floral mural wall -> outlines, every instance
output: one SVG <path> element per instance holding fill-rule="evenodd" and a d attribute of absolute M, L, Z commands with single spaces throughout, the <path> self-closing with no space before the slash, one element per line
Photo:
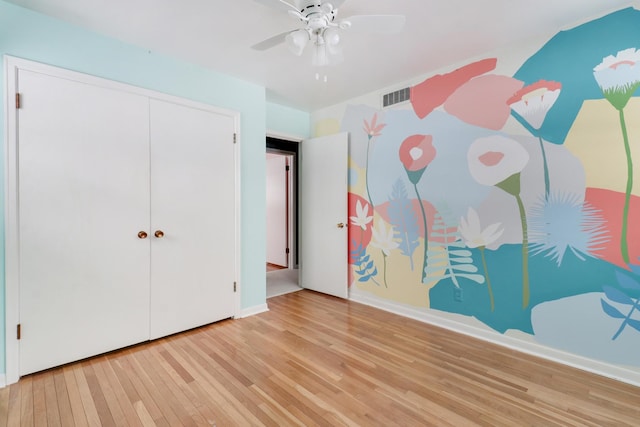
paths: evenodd
<path fill-rule="evenodd" d="M 640 11 L 628 8 L 555 35 L 509 76 L 495 72 L 501 58 L 488 58 L 468 64 L 447 74 L 435 75 L 412 87 L 410 109 L 381 110 L 365 105 L 349 105 L 341 121 L 341 129 L 350 133 L 349 254 L 351 286 L 385 300 L 427 311 L 445 312 L 464 318 L 473 318 L 499 334 L 517 330 L 538 343 L 593 359 L 638 369 L 640 365 L 640 88 Z"/>

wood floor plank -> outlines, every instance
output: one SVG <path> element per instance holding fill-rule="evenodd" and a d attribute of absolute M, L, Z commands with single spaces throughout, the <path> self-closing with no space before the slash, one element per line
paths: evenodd
<path fill-rule="evenodd" d="M 110 426 L 117 426 L 103 391 L 103 390 L 109 387 L 107 383 L 101 384 L 94 370 L 94 363 L 86 362 L 83 365 L 84 374 L 90 393 L 95 404 L 96 411 L 99 418 L 99 425 Z"/>
<path fill-rule="evenodd" d="M 93 427 L 100 426 L 101 424 L 97 409 L 83 369 L 83 364 L 75 364 L 72 368 L 77 388 L 77 392 L 79 395 L 82 402 L 82 406 L 89 426 Z"/>
<path fill-rule="evenodd" d="M 44 373 L 44 387 L 46 410 L 47 425 L 53 427 L 60 427 L 62 424 L 62 418 L 59 411 L 56 391 L 55 387 L 54 374 L 55 370 Z"/>
<path fill-rule="evenodd" d="M 41 373 L 29 375 L 16 384 L 0 389 L 0 425 L 155 426 L 207 425 L 224 426 L 387 426 L 391 425 L 450 426 L 640 426 L 640 388 L 555 363 L 362 305 L 309 291 L 302 291 L 269 299 L 269 312 L 237 320 L 228 320 Z"/>
<path fill-rule="evenodd" d="M 36 427 L 47 426 L 47 410 L 45 392 L 45 379 L 48 373 L 37 373 L 32 376 L 33 383 L 32 384 L 34 407 L 33 411 L 34 415 L 34 426 Z M 14 388 L 14 385 L 10 386 Z"/>
<path fill-rule="evenodd" d="M 11 390 L 8 386 L 4 388 L 0 389 L 0 427 L 5 427 L 7 426 L 10 414 L 11 411 L 16 410 L 12 407 L 10 407 L 10 394 Z"/>
<path fill-rule="evenodd" d="M 62 368 L 65 382 L 66 382 L 70 405 L 73 416 L 73 426 L 84 427 L 89 425 L 86 414 L 84 409 L 79 387 L 74 374 L 74 367 L 68 366 Z"/>

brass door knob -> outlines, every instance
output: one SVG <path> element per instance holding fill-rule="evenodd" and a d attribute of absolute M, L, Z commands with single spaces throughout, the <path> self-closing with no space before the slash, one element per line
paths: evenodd
<path fill-rule="evenodd" d="M 337 226 L 339 228 L 344 228 L 345 224 L 343 223 L 338 223 Z"/>
<path fill-rule="evenodd" d="M 143 239 L 147 238 L 148 235 L 147 234 L 145 231 L 141 231 L 137 234 L 138 238 Z"/>
<path fill-rule="evenodd" d="M 164 236 L 164 232 L 161 230 L 156 230 L 154 234 L 156 238 L 162 238 Z"/>

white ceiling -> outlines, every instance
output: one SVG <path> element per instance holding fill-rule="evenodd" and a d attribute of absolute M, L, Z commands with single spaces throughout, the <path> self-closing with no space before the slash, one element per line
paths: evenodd
<path fill-rule="evenodd" d="M 403 33 L 391 35 L 360 34 L 346 30 L 341 33 L 345 61 L 338 66 L 315 68 L 311 66 L 310 56 L 296 57 L 282 45 L 263 52 L 253 50 L 249 47 L 276 34 L 299 28 L 302 24 L 282 10 L 267 7 L 253 0 L 8 0 L 14 3 L 135 45 L 209 68 L 266 87 L 268 100 L 307 111 L 324 107 L 407 80 L 460 61 L 490 52 L 496 48 L 554 32 L 627 6 L 638 6 L 637 0 L 347 0 L 339 10 L 338 19 L 360 14 L 404 14 L 407 19 Z M 327 83 L 315 80 L 316 71 L 327 76 Z"/>

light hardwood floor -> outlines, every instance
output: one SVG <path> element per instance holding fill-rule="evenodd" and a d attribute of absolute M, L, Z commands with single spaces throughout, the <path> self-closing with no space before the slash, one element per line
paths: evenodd
<path fill-rule="evenodd" d="M 243 319 L 225 321 L 188 332 L 22 378 L 20 382 L 0 390 L 0 425 L 71 426 L 97 425 L 112 426 L 141 425 L 177 426 L 188 425 L 243 426 L 336 425 L 387 426 L 405 425 L 566 426 L 640 426 L 640 389 L 540 359 L 362 305 L 305 290 L 269 299 L 269 312 Z"/>

